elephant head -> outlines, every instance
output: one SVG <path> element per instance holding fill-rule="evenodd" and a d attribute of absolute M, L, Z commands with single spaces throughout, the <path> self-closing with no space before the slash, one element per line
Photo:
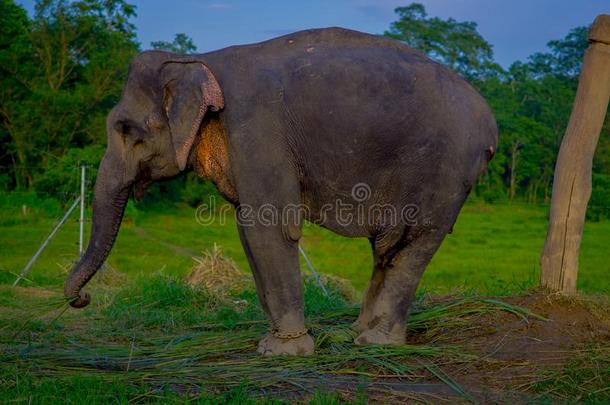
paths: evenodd
<path fill-rule="evenodd" d="M 177 175 L 187 167 L 190 152 L 195 141 L 205 114 L 208 110 L 218 111 L 224 107 L 223 95 L 219 84 L 210 69 L 201 61 L 166 52 L 150 51 L 138 55 L 131 63 L 127 79 L 120 102 L 110 112 L 107 119 L 107 148 L 99 169 L 94 191 L 91 239 L 86 251 L 72 270 L 65 283 L 64 294 L 74 308 L 85 307 L 90 301 L 89 295 L 81 290 L 103 264 L 115 241 L 127 201 L 132 191 L 138 198 L 153 181 Z"/>

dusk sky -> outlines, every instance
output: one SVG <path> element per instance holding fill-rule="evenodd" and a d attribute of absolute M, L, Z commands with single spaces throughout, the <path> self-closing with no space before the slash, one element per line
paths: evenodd
<path fill-rule="evenodd" d="M 151 41 L 173 39 L 175 33 L 183 32 L 193 38 L 199 52 L 203 52 L 237 44 L 251 43 L 307 28 L 339 26 L 376 34 L 382 34 L 396 18 L 393 9 L 411 3 L 407 0 L 315 0 L 301 1 L 261 0 L 257 1 L 235 0 L 133 0 L 128 2 L 137 5 L 138 15 L 135 22 L 143 49 L 149 49 Z M 610 14 L 610 0 L 419 0 L 424 4 L 429 15 L 444 18 L 452 17 L 459 21 L 475 21 L 482 36 L 493 45 L 496 60 L 505 67 L 516 60 L 522 60 L 532 53 L 545 50 L 548 40 L 563 38 L 571 28 L 590 24 L 598 14 Z M 33 9 L 34 0 L 20 0 L 29 11 Z"/>

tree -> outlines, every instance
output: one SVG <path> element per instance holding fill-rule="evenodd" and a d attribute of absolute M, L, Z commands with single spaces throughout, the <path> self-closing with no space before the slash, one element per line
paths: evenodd
<path fill-rule="evenodd" d="M 21 186 L 21 180 L 27 178 L 31 181 L 31 177 L 25 168 L 16 166 L 17 161 L 24 161 L 27 146 L 20 138 L 12 136 L 16 130 L 8 104 L 13 100 L 20 100 L 28 94 L 28 88 L 16 74 L 20 66 L 25 66 L 31 47 L 29 41 L 29 33 L 31 25 L 26 12 L 23 8 L 18 6 L 11 0 L 0 0 L 0 166 L 5 167 L 12 167 L 18 173 L 17 179 L 17 186 Z M 5 189 L 11 182 L 11 176 L 4 174 L 2 181 Z"/>
<path fill-rule="evenodd" d="M 502 182 L 508 190 L 507 194 L 513 198 L 520 196 L 526 197 L 528 201 L 535 202 L 540 198 L 549 201 L 555 163 L 560 142 L 567 124 L 576 91 L 576 86 L 581 63 L 582 54 L 587 45 L 586 27 L 579 27 L 571 30 L 564 39 L 549 42 L 549 52 L 540 52 L 533 55 L 525 62 L 515 62 L 508 69 L 497 77 L 478 82 L 477 86 L 487 99 L 495 113 L 500 131 L 500 140 L 498 152 L 491 164 L 497 170 L 493 173 L 502 177 Z M 600 168 L 604 163 L 604 141 L 598 149 Z"/>
<path fill-rule="evenodd" d="M 493 60 L 493 52 L 492 47 L 477 31 L 477 24 L 473 22 L 459 22 L 451 18 L 444 20 L 437 17 L 428 18 L 424 5 L 417 3 L 413 3 L 409 6 L 396 8 L 395 12 L 399 15 L 399 20 L 391 24 L 390 29 L 383 35 L 399 40 L 412 47 L 422 51 L 432 58 L 450 67 L 469 79 L 481 80 L 487 77 L 495 75 L 502 70 Z"/>
<path fill-rule="evenodd" d="M 569 79 L 577 79 L 580 71 L 584 54 L 588 44 L 587 35 L 588 31 L 588 27 L 576 27 L 570 31 L 563 40 L 551 40 L 547 45 L 551 51 L 546 53 L 536 53 L 530 56 L 528 66 L 530 74 L 535 78 L 551 75 Z"/>
<path fill-rule="evenodd" d="M 121 0 L 95 1 L 40 0 L 36 5 L 33 19 L 29 20 L 25 11 L 11 0 L 2 0 L 2 17 L 0 24 L 1 38 L 12 38 L 0 46 L 1 72 L 0 102 L 2 145 L 1 162 L 11 167 L 10 175 L 15 186 L 28 188 L 35 185 L 37 174 L 72 147 L 82 147 L 92 143 L 105 144 L 105 115 L 119 98 L 129 61 L 138 50 L 134 27 L 129 21 L 135 14 L 135 8 Z"/>
<path fill-rule="evenodd" d="M 106 141 L 106 115 L 119 100 L 130 61 L 139 49 L 132 20 L 135 15 L 135 7 L 121 0 L 37 0 L 33 17 L 29 18 L 25 10 L 12 0 L 0 0 L 0 189 L 33 189 L 39 192 L 52 193 L 62 200 L 65 193 L 76 188 L 72 182 L 75 178 L 76 166 L 82 163 L 96 167 L 102 155 Z M 177 34 L 172 43 L 160 41 L 157 45 L 178 52 L 192 52 L 196 49 L 191 39 L 184 34 Z"/>
<path fill-rule="evenodd" d="M 155 41 L 151 42 L 151 46 L 155 49 L 177 53 L 181 53 L 186 54 L 195 52 L 197 49 L 190 37 L 183 33 L 179 33 L 175 35 L 173 42 L 161 41 Z"/>

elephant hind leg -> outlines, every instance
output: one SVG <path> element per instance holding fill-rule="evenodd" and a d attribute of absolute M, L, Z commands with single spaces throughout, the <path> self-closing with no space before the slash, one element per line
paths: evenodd
<path fill-rule="evenodd" d="M 384 270 L 382 258 L 376 250 L 374 240 L 370 240 L 373 247 L 373 272 L 365 295 L 362 304 L 358 318 L 353 324 L 352 327 L 358 333 L 362 332 L 368 328 L 368 324 L 372 318 L 374 304 L 378 296 L 384 281 L 386 272 Z"/>
<path fill-rule="evenodd" d="M 358 344 L 405 344 L 406 322 L 410 311 L 410 307 L 423 272 L 442 241 L 447 232 L 436 229 L 420 229 L 417 236 L 413 237 L 413 228 L 401 242 L 397 243 L 394 247 L 385 251 L 375 251 L 375 265 L 371 282 L 364 300 L 360 315 L 354 326 L 359 335 L 354 342 Z"/>

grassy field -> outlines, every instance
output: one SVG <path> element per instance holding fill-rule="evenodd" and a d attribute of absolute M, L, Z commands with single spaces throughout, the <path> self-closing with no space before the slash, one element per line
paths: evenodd
<path fill-rule="evenodd" d="M 33 403 L 274 403 L 330 404 L 379 402 L 581 402 L 600 403 L 610 400 L 610 306 L 606 298 L 566 299 L 530 291 L 538 279 L 538 257 L 545 236 L 546 208 L 514 204 L 492 205 L 469 203 L 426 272 L 408 327 L 408 344 L 400 347 L 357 347 L 352 344 L 354 333 L 349 329 L 359 310 L 341 285 L 327 284 L 330 294 L 324 294 L 312 277 L 306 277 L 304 291 L 307 322 L 316 343 L 316 355 L 308 358 L 263 358 L 253 353 L 267 326 L 251 282 L 235 291 L 231 279 L 221 293 L 187 285 L 184 280 L 195 264 L 194 257 L 218 244 L 245 274 L 248 270 L 231 215 L 216 216 L 210 225 L 201 226 L 192 208 L 137 210 L 130 206 L 107 268 L 86 287 L 92 294 L 92 304 L 84 310 L 70 310 L 61 296 L 61 285 L 77 254 L 78 224 L 73 217 L 50 244 L 19 288 L 9 285 L 51 229 L 61 211 L 51 203 L 28 202 L 31 208 L 25 216 L 21 204 L 4 200 L 0 222 L 0 402 Z M 318 271 L 347 279 L 360 291 L 366 287 L 372 262 L 367 240 L 343 238 L 307 224 L 302 244 Z M 610 294 L 609 262 L 610 222 L 586 223 L 578 288 L 585 293 Z M 444 297 L 434 299 L 427 292 Z"/>
<path fill-rule="evenodd" d="M 466 289 L 488 294 L 508 294 L 525 290 L 537 284 L 539 273 L 539 256 L 546 233 L 547 208 L 520 204 L 504 204 L 494 205 L 470 203 L 465 206 L 452 233 L 446 239 L 425 273 L 420 290 L 439 294 Z M 169 275 L 185 276 L 194 264 L 192 257 L 212 248 L 215 243 L 222 248 L 224 254 L 234 259 L 242 270 L 248 271 L 247 263 L 239 241 L 232 214 L 220 215 L 209 225 L 203 226 L 196 219 L 195 209 L 186 207 L 163 210 L 136 210 L 130 207 L 108 262 L 115 269 L 129 276 L 162 272 Z M 364 239 L 348 239 L 312 225 L 305 225 L 302 245 L 318 271 L 336 275 L 349 280 L 359 290 L 365 290 L 371 271 L 372 261 L 369 243 Z M 56 219 L 35 210 L 24 216 L 18 207 L 6 207 L 0 220 L 0 283 L 7 283 L 14 279 L 52 228 Z M 610 242 L 610 222 L 586 223 L 581 253 L 578 287 L 582 292 L 610 294 L 610 262 L 608 258 Z M 61 285 L 65 277 L 66 266 L 77 257 L 78 224 L 75 215 L 60 231 L 31 270 L 24 285 Z M 302 268 L 306 272 L 304 262 Z"/>
<path fill-rule="evenodd" d="M 95 300 L 86 310 L 66 310 L 59 289 L 0 286 L 0 399 L 5 403 L 86 404 L 126 403 L 269 404 L 310 403 L 315 404 L 432 402 L 471 403 L 553 403 L 562 402 L 605 403 L 610 400 L 610 305 L 603 302 L 548 296 L 536 292 L 502 300 L 469 295 L 431 299 L 423 296 L 415 302 L 408 326 L 408 344 L 401 346 L 354 346 L 350 326 L 359 311 L 337 288 L 330 286 L 326 295 L 312 278 L 305 278 L 305 309 L 308 327 L 315 340 L 316 355 L 309 357 L 283 357 L 265 358 L 255 353 L 257 341 L 265 332 L 266 324 L 251 283 L 238 290 L 228 288 L 221 294 L 188 285 L 181 280 L 156 273 L 130 283 L 119 276 L 98 278 L 88 288 Z"/>

